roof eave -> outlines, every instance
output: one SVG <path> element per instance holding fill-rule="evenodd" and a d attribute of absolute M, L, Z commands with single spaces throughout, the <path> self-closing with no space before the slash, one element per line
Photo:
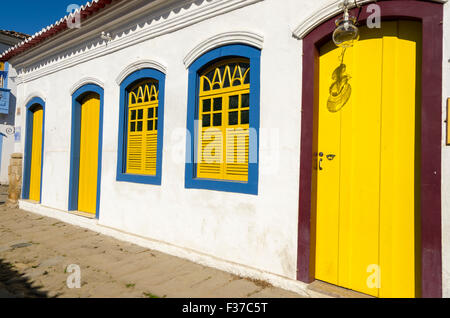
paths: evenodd
<path fill-rule="evenodd" d="M 5 62 L 25 52 L 61 32 L 65 30 L 69 29 L 67 21 L 74 18 L 75 14 L 79 14 L 81 22 L 87 19 L 113 2 L 123 1 L 121 0 L 92 0 L 74 12 L 64 17 L 55 23 L 45 28 L 28 38 L 17 44 L 13 47 L 0 54 L 0 62 Z"/>

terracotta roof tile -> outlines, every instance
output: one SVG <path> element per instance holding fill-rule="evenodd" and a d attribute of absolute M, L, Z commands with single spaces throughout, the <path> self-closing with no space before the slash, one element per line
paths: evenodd
<path fill-rule="evenodd" d="M 29 37 L 30 37 L 30 35 L 14 31 L 8 30 L 0 30 L 0 34 L 2 34 L 24 40 L 25 39 Z"/>

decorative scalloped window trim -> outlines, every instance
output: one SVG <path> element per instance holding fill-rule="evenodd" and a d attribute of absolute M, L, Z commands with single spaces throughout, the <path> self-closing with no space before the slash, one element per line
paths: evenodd
<path fill-rule="evenodd" d="M 72 95 L 80 88 L 88 84 L 94 84 L 104 89 L 104 84 L 101 80 L 91 77 L 86 77 L 76 82 L 72 87 L 70 91 L 70 95 Z"/>
<path fill-rule="evenodd" d="M 263 50 L 264 37 L 256 33 L 248 31 L 233 31 L 219 34 L 209 38 L 205 40 L 199 44 L 187 54 L 183 62 L 188 69 L 192 63 L 205 53 L 209 51 L 218 47 L 227 45 L 232 44 L 245 44 Z"/>
<path fill-rule="evenodd" d="M 121 72 L 116 79 L 116 83 L 119 85 L 130 75 L 136 71 L 140 70 L 141 69 L 147 69 L 145 68 L 155 69 L 165 74 L 167 74 L 167 67 L 162 64 L 153 60 L 141 60 L 131 64 L 128 66 L 123 70 Z"/>

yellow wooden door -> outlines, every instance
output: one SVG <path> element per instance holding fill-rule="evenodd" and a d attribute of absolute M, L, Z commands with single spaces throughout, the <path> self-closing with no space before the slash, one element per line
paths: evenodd
<path fill-rule="evenodd" d="M 99 128 L 100 104 L 100 100 L 98 96 L 93 94 L 86 97 L 81 106 L 81 121 L 80 144 L 79 180 L 78 205 L 78 210 L 85 213 L 96 214 L 97 191 L 98 165 Z"/>
<path fill-rule="evenodd" d="M 40 203 L 41 185 L 42 150 L 43 132 L 43 120 L 44 112 L 42 107 L 38 107 L 37 109 L 33 111 L 32 141 L 31 160 L 30 178 L 29 199 Z"/>
<path fill-rule="evenodd" d="M 420 296 L 416 276 L 419 271 L 416 241 L 420 235 L 418 226 L 420 199 L 416 190 L 420 174 L 419 162 L 420 154 L 420 112 L 421 24 L 413 21 L 382 22 L 382 29 L 361 28 L 361 39 L 351 48 L 344 50 L 329 42 L 320 49 L 319 68 L 317 185 L 316 202 L 316 278 L 330 283 L 378 297 L 411 297 Z"/>

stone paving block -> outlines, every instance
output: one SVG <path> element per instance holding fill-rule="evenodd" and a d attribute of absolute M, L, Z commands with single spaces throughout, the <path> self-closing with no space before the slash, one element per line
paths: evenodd
<path fill-rule="evenodd" d="M 250 298 L 256 298 L 254 299 L 265 298 L 304 298 L 307 296 L 303 296 L 293 292 L 282 290 L 275 291 L 273 287 L 268 287 L 270 288 L 265 288 L 251 295 Z"/>
<path fill-rule="evenodd" d="M 226 285 L 226 284 L 230 282 L 230 277 L 227 275 L 217 275 L 211 276 L 211 271 L 202 271 L 198 272 L 192 272 L 176 277 L 176 283 L 172 280 L 166 281 L 152 288 L 158 294 L 163 295 L 167 295 L 167 297 L 184 298 L 209 298 L 212 291 Z"/>
<path fill-rule="evenodd" d="M 246 298 L 255 293 L 263 289 L 262 288 L 247 280 L 241 279 L 236 279 L 231 281 L 225 285 L 216 289 L 211 292 L 211 297 L 216 298 Z"/>

